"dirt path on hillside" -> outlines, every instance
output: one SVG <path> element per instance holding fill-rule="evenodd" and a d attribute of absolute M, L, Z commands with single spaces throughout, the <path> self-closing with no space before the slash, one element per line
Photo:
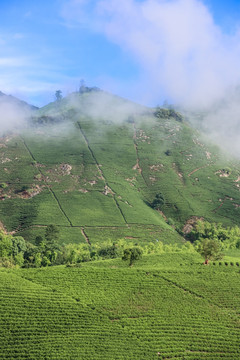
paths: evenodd
<path fill-rule="evenodd" d="M 175 163 L 172 164 L 173 169 L 177 175 L 182 184 L 185 185 L 185 183 L 184 179 L 183 174 L 180 170 L 177 164 Z"/>
<path fill-rule="evenodd" d="M 108 183 L 106 178 L 99 164 L 91 147 L 88 139 L 86 135 L 81 126 L 80 122 L 77 122 L 79 130 L 83 137 L 90 153 L 95 163 L 99 173 L 104 182 L 104 190 L 103 194 L 106 195 L 110 192 L 116 205 L 125 223 L 127 224 L 127 221 L 117 200 L 116 195 L 111 187 Z"/>
<path fill-rule="evenodd" d="M 195 169 L 188 174 L 188 178 L 189 177 L 193 174 L 201 169 L 205 168 L 210 165 L 206 165 Z"/>
<path fill-rule="evenodd" d="M 42 177 L 43 178 L 47 188 L 48 188 L 50 192 L 53 196 L 57 203 L 60 210 L 63 215 L 67 220 L 71 227 L 73 226 L 71 221 L 65 212 L 60 203 L 60 202 L 57 197 L 55 193 L 46 181 L 45 178 L 45 177 L 41 170 L 41 166 L 38 166 L 37 168 L 39 172 L 39 173 Z M 30 149 L 26 143 L 24 139 L 24 138 L 21 137 L 21 138 L 26 149 L 30 155 L 33 160 L 33 161 L 37 163 L 37 161 Z"/>
<path fill-rule="evenodd" d="M 140 165 L 140 161 L 138 148 L 137 139 L 137 131 L 135 122 L 133 122 L 133 132 L 134 130 L 133 139 L 134 145 L 136 153 L 136 165 L 131 169 L 135 170 L 139 170 L 138 171 L 142 178 L 146 186 L 148 186 L 142 171 L 142 169 Z"/>
<path fill-rule="evenodd" d="M 83 227 L 81 228 L 81 232 L 87 243 L 91 246 L 91 243 Z"/>
<path fill-rule="evenodd" d="M 227 196 L 225 196 L 223 200 L 221 199 L 218 200 L 221 202 L 220 205 L 215 209 L 211 211 L 215 213 L 224 205 L 224 204 L 226 201 L 227 200 L 232 200 L 234 199 Z"/>

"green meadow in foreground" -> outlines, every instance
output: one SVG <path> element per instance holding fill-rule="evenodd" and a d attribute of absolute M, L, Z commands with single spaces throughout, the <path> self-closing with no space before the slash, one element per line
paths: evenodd
<path fill-rule="evenodd" d="M 220 261 L 204 267 L 198 254 L 188 254 L 167 253 L 160 255 L 147 255 L 130 267 L 122 259 L 106 260 L 84 263 L 79 267 L 70 267 L 60 266 L 36 269 L 0 269 L 0 315 L 1 329 L 0 358 L 5 359 L 63 359 L 137 359 L 238 359 L 240 355 L 239 345 L 240 333 L 239 311 L 240 313 L 239 297 L 240 293 L 239 268 L 236 264 L 237 257 L 226 265 Z"/>

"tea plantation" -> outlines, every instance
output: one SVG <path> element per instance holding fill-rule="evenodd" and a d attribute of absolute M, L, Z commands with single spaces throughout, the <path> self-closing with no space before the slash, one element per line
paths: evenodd
<path fill-rule="evenodd" d="M 35 111 L 26 128 L 1 134 L 0 145 L 0 360 L 80 360 L 210 359 L 240 359 L 240 307 L 239 256 L 240 242 L 240 161 L 223 152 L 173 109 L 147 108 L 96 89 L 85 93 L 75 93 Z M 210 265 L 202 265 L 212 259 L 212 254 L 201 257 L 195 250 L 202 242 L 220 246 L 214 257 L 219 260 L 222 248 L 226 256 L 221 260 L 210 261 Z M 131 251 L 140 256 L 142 249 L 144 255 L 131 266 L 125 261 Z M 187 238 L 196 243 L 196 248 Z"/>
<path fill-rule="evenodd" d="M 91 242 L 100 241 L 99 237 L 113 239 L 136 237 L 138 242 L 158 239 L 164 242 L 179 243 L 183 240 L 174 228 L 181 232 L 186 222 L 193 218 L 203 218 L 211 222 L 220 222 L 227 226 L 239 223 L 239 184 L 240 178 L 239 161 L 223 153 L 206 138 L 180 117 L 168 116 L 159 117 L 154 109 L 146 108 L 102 91 L 80 94 L 75 92 L 59 102 L 52 103 L 34 113 L 34 117 L 24 130 L 3 135 L 0 139 L 0 219 L 6 229 L 22 236 L 27 240 L 34 242 L 37 235 L 43 234 L 47 225 L 52 224 L 58 225 L 61 232 L 61 243 L 86 242 L 86 237 Z M 153 209 L 152 204 L 157 194 L 163 199 L 160 210 Z"/>
<path fill-rule="evenodd" d="M 131 359 L 240 359 L 239 342 L 240 338 L 239 305 L 239 266 L 214 265 L 204 266 L 200 257 L 196 254 L 186 254 L 168 253 L 160 255 L 146 255 L 131 268 L 119 259 L 83 263 L 80 267 L 57 266 L 48 268 L 0 270 L 0 297 L 1 327 L 0 358 L 5 359 Z"/>

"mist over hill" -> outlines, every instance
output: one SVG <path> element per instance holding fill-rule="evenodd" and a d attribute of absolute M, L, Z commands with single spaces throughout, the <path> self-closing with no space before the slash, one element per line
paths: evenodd
<path fill-rule="evenodd" d="M 15 97 L 10 95 L 7 95 L 0 91 L 0 134 L 6 131 L 10 131 L 14 130 L 19 129 L 27 125 L 27 123 L 33 112 L 37 110 L 38 108 L 23 101 L 22 101 Z"/>
<path fill-rule="evenodd" d="M 240 164 L 238 159 L 214 144 L 201 123 L 203 113 L 186 111 L 182 113 L 171 107 L 147 108 L 101 90 L 85 92 L 76 92 L 36 110 L 15 101 L 3 116 L 13 114 L 14 122 L 6 122 L 0 138 L 0 219 L 2 252 L 11 248 L 12 254 L 18 245 L 25 253 L 1 258 L 0 284 L 2 297 L 1 312 L 3 335 L 0 351 L 3 358 L 28 359 L 30 353 L 32 358 L 77 358 L 127 358 L 131 359 L 183 357 L 188 358 L 217 358 L 219 354 L 226 358 L 236 359 L 239 349 L 239 323 L 238 319 L 239 297 L 239 228 L 232 225 L 240 225 Z M 210 221 L 210 230 L 217 231 L 223 248 L 229 251 L 223 262 L 215 259 L 209 266 L 203 266 L 202 259 L 188 239 L 195 241 L 188 236 L 198 219 Z M 140 254 L 134 265 L 121 255 L 132 249 L 138 249 Z"/>
<path fill-rule="evenodd" d="M 0 219 L 7 230 L 21 235 L 34 242 L 37 235 L 43 233 L 46 226 L 54 223 L 61 228 L 61 242 L 98 241 L 105 238 L 133 238 L 139 241 L 154 240 L 159 239 L 165 242 L 182 242 L 180 234 L 191 219 L 203 218 L 211 222 L 220 222 L 226 225 L 239 224 L 239 189 L 240 169 L 238 160 L 224 152 L 174 110 L 159 108 L 154 109 L 142 106 L 106 92 L 95 90 L 91 92 L 73 93 L 38 110 L 14 100 L 10 107 L 20 115 L 15 117 L 13 122 L 5 120 L 3 129 L 13 130 L 1 137 L 0 180 Z M 153 205 L 157 196 L 163 201 L 156 210 Z M 19 122 L 29 125 L 15 130 Z"/>

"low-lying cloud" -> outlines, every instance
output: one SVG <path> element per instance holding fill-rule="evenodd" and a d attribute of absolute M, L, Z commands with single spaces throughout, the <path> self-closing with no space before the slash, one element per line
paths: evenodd
<path fill-rule="evenodd" d="M 27 123 L 31 115 L 31 109 L 28 105 L 23 102 L 19 101 L 13 97 L 4 94 L 0 92 L 0 136 L 6 132 L 13 131 L 23 128 Z"/>
<path fill-rule="evenodd" d="M 221 138 L 221 143 L 227 144 L 230 137 L 240 152 L 236 131 L 240 118 L 239 96 L 234 95 L 231 99 L 227 94 L 232 93 L 240 83 L 240 32 L 237 28 L 234 34 L 227 34 L 215 22 L 207 6 L 200 0 L 103 0 L 99 1 L 70 0 L 65 3 L 62 14 L 66 22 L 87 27 L 91 30 L 105 35 L 109 40 L 120 46 L 123 50 L 131 54 L 142 71 L 141 80 L 146 80 L 141 85 L 142 98 L 159 102 L 163 95 L 172 101 L 185 107 L 197 110 L 211 110 L 211 114 L 204 119 L 204 126 L 212 130 L 216 139 Z M 225 99 L 225 107 L 216 110 L 216 104 L 220 104 L 220 99 Z M 218 132 L 214 132 L 218 125 Z"/>

